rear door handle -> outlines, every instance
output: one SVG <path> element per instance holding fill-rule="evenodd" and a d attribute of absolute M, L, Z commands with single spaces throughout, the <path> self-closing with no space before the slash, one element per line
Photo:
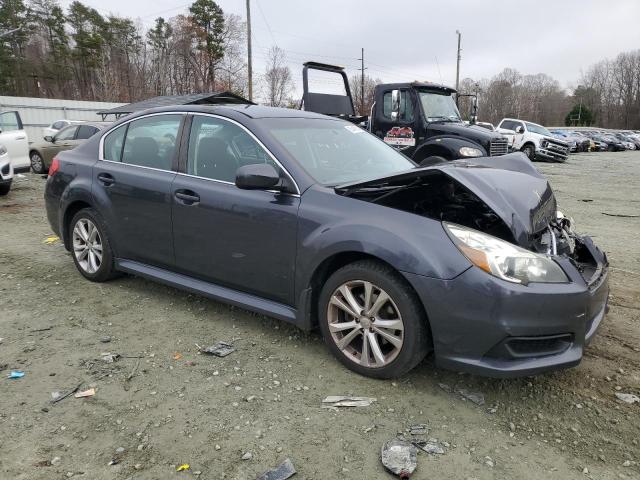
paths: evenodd
<path fill-rule="evenodd" d="M 26 136 L 20 136 L 15 138 L 17 139 L 15 140 L 21 140 L 26 139 Z"/>
<path fill-rule="evenodd" d="M 177 199 L 183 203 L 187 205 L 192 205 L 197 203 L 201 200 L 198 194 L 190 190 L 180 190 L 176 190 L 174 194 Z"/>
<path fill-rule="evenodd" d="M 101 173 L 97 175 L 97 178 L 103 185 L 108 186 L 115 184 L 115 180 L 112 175 L 111 175 L 107 173 Z"/>

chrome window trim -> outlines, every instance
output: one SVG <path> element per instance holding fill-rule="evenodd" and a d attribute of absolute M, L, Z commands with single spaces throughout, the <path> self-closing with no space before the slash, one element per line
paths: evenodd
<path fill-rule="evenodd" d="M 169 111 L 167 112 L 160 112 L 143 115 L 130 119 L 110 129 L 104 133 L 100 139 L 99 145 L 98 160 L 137 167 L 166 172 L 171 172 L 180 175 L 207 180 L 229 185 L 235 185 L 235 183 L 175 171 L 142 166 L 119 161 L 108 160 L 104 158 L 104 144 L 106 137 L 117 130 L 134 121 L 149 117 L 161 115 L 182 115 L 205 116 L 215 118 L 229 122 L 239 127 L 249 135 L 268 155 L 282 170 L 291 181 L 295 187 L 297 193 L 288 193 L 290 195 L 299 197 L 301 192 L 297 183 L 293 177 L 288 171 L 269 149 L 245 126 L 233 119 L 213 113 L 178 111 Z M 284 193 L 276 190 L 264 190 L 269 192 Z"/>

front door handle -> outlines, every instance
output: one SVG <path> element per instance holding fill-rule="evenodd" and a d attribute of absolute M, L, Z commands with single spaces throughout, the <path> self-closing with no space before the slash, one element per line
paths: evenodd
<path fill-rule="evenodd" d="M 114 184 L 115 180 L 112 175 L 111 175 L 107 173 L 101 173 L 97 175 L 97 179 L 105 186 L 110 186 Z"/>
<path fill-rule="evenodd" d="M 192 205 L 197 203 L 201 200 L 198 194 L 190 190 L 186 190 L 180 189 L 182 190 L 176 190 L 174 194 L 177 199 L 183 203 L 187 205 Z"/>

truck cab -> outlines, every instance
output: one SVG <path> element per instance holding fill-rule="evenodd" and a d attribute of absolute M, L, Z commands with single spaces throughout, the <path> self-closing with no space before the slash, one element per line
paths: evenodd
<path fill-rule="evenodd" d="M 389 144 L 397 147 L 404 153 L 419 163 L 431 158 L 437 161 L 500 155 L 508 153 L 507 140 L 500 134 L 472 124 L 468 125 L 463 122 L 453 97 L 454 89 L 441 85 L 423 82 L 380 84 L 375 87 L 374 102 L 369 121 L 369 130 Z"/>
<path fill-rule="evenodd" d="M 12 168 L 14 172 L 28 171 L 30 166 L 28 138 L 18 111 L 7 111 L 0 113 L 0 145 L 4 146 L 11 161 Z"/>
<path fill-rule="evenodd" d="M 347 76 L 342 67 L 312 62 L 306 62 L 303 69 L 303 97 L 301 108 L 350 120 L 357 124 L 365 125 L 368 130 L 421 165 L 428 165 L 456 159 L 502 155 L 508 153 L 507 139 L 499 133 L 474 125 L 465 124 L 462 120 L 453 97 L 456 91 L 449 87 L 432 83 L 420 82 L 379 84 L 375 87 L 373 104 L 369 117 L 356 116 Z M 315 70 L 340 75 L 344 86 L 341 94 L 318 93 L 310 90 L 309 72 Z M 333 80 L 329 82 L 337 85 L 339 81 Z"/>

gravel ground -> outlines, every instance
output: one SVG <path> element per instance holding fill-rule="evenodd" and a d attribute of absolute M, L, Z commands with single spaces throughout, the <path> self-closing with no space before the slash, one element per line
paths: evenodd
<path fill-rule="evenodd" d="M 566 164 L 538 164 L 553 184 L 562 210 L 574 217 L 577 230 L 591 234 L 608 253 L 612 266 L 611 311 L 580 365 L 570 370 L 515 380 L 494 380 L 440 370 L 428 359 L 408 375 L 395 381 L 377 381 L 352 374 L 331 357 L 317 333 L 306 334 L 286 324 L 127 275 L 104 285 L 83 280 L 60 242 L 44 243 L 51 231 L 45 218 L 43 200 L 44 179 L 31 174 L 17 179 L 10 194 L 0 200 L 0 338 L 0 478 L 23 479 L 162 479 L 167 478 L 250 479 L 290 457 L 301 479 L 389 478 L 379 461 L 381 445 L 415 423 L 427 423 L 429 432 L 445 449 L 442 455 L 419 454 L 415 478 L 510 479 L 640 478 L 640 404 L 627 404 L 616 399 L 615 392 L 640 394 L 640 217 L 606 216 L 640 214 L 640 152 L 572 155 Z M 344 394 L 377 397 L 372 406 L 334 411 L 320 407 L 324 396 Z M 234 343 L 238 350 L 225 358 L 200 355 L 195 344 L 210 345 L 220 340 Z M 96 389 L 91 398 L 69 397 L 51 404 L 52 392 L 64 392 L 77 386 Z M 483 393 L 486 404 L 479 406 L 455 393 L 456 387 Z M 115 352 L 123 356 L 113 364 L 101 361 L 102 352 Z M 13 368 L 27 373 L 16 381 L 5 378 Z M 176 473 L 177 466 L 187 463 L 191 469 Z"/>

